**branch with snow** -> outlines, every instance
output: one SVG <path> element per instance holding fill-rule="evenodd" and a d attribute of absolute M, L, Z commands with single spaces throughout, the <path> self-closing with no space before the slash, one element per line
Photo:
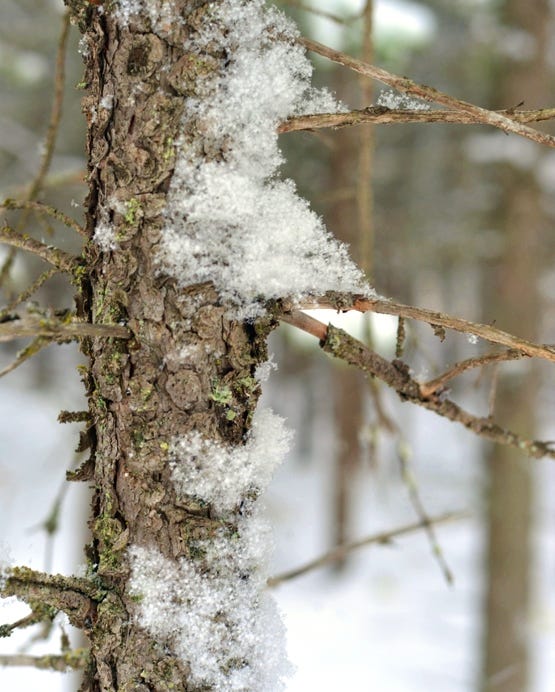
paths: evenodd
<path fill-rule="evenodd" d="M 407 78 L 396 75 L 376 66 L 364 62 L 310 39 L 302 38 L 300 42 L 306 49 L 317 53 L 358 73 L 385 84 L 402 93 L 429 102 L 434 102 L 463 113 L 475 118 L 475 122 L 489 125 L 500 129 L 508 133 L 516 134 L 541 144 L 551 147 L 555 147 L 555 137 L 541 132 L 515 120 L 511 117 L 502 113 L 489 110 L 455 98 L 432 87 L 419 84 Z"/>
<path fill-rule="evenodd" d="M 468 125 L 483 125 L 490 124 L 483 121 L 478 121 L 475 116 L 458 110 L 448 109 L 443 110 L 435 109 L 428 110 L 404 108 L 391 108 L 384 105 L 375 105 L 363 109 L 334 113 L 321 113 L 309 114 L 291 117 L 279 125 L 278 132 L 282 133 L 329 128 L 337 128 L 367 124 L 426 123 L 461 124 Z M 505 116 L 516 122 L 523 124 L 551 120 L 555 118 L 555 108 L 549 108 L 535 110 L 515 110 L 507 109 L 493 112 Z"/>

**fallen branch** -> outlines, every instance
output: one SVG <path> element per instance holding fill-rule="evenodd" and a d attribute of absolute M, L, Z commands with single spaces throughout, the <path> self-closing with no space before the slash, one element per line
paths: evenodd
<path fill-rule="evenodd" d="M 459 110 L 428 110 L 390 109 L 384 106 L 373 106 L 360 110 L 354 110 L 346 113 L 310 114 L 290 118 L 282 123 L 278 128 L 278 133 L 329 128 L 338 128 L 368 124 L 427 123 L 464 124 L 464 125 L 489 124 L 473 115 Z M 555 118 L 555 108 L 535 110 L 515 110 L 507 109 L 493 112 L 499 115 L 504 116 L 517 123 L 525 123 L 545 121 Z"/>
<path fill-rule="evenodd" d="M 472 516 L 467 512 L 460 512 L 456 513 L 449 513 L 436 517 L 403 526 L 393 530 L 371 535 L 359 540 L 339 545 L 320 556 L 296 568 L 289 570 L 267 580 L 267 586 L 273 587 L 314 570 L 341 560 L 351 551 L 374 544 L 387 544 L 396 538 L 416 532 L 432 525 L 438 525 L 461 520 Z"/>
<path fill-rule="evenodd" d="M 505 115 L 475 105 L 455 98 L 430 86 L 421 85 L 407 78 L 392 74 L 383 69 L 361 61 L 307 38 L 302 38 L 298 41 L 308 50 L 315 52 L 358 73 L 381 82 L 399 91 L 429 102 L 434 102 L 455 110 L 464 112 L 473 117 L 478 121 L 500 129 L 508 133 L 519 135 L 541 144 L 551 147 L 555 147 L 555 137 L 538 131 Z"/>

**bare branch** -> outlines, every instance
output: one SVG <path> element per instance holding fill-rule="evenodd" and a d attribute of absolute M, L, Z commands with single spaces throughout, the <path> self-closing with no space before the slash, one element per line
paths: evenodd
<path fill-rule="evenodd" d="M 48 280 L 58 273 L 58 269 L 52 268 L 40 274 L 34 282 L 17 296 L 12 302 L 0 311 L 0 322 L 19 305 L 26 301 Z"/>
<path fill-rule="evenodd" d="M 59 210 L 49 205 L 40 202 L 32 201 L 21 201 L 13 199 L 7 199 L 0 204 L 0 208 L 8 210 L 27 210 L 32 211 L 49 216 L 59 221 L 67 227 L 72 229 L 85 238 L 89 239 L 86 231 L 75 220 Z"/>
<path fill-rule="evenodd" d="M 54 266 L 61 271 L 73 273 L 78 266 L 77 258 L 59 249 L 41 242 L 27 235 L 21 235 L 9 226 L 5 226 L 0 229 L 0 242 L 5 244 L 31 252 L 37 255 Z"/>
<path fill-rule="evenodd" d="M 371 535 L 359 540 L 339 545 L 319 557 L 308 562 L 303 565 L 268 579 L 267 583 L 270 588 L 314 570 L 341 560 L 351 551 L 374 544 L 389 544 L 393 539 L 419 531 L 429 525 L 438 525 L 462 520 L 471 516 L 469 512 L 454 512 L 403 526 L 393 530 Z"/>
<path fill-rule="evenodd" d="M 43 348 L 50 344 L 51 340 L 44 337 L 37 337 L 30 344 L 17 354 L 16 358 L 6 367 L 0 371 L 0 377 L 7 375 L 39 352 Z"/>
<path fill-rule="evenodd" d="M 0 342 L 5 342 L 20 338 L 31 337 L 44 337 L 53 340 L 71 340 L 89 337 L 96 337 L 129 339 L 131 335 L 130 330 L 125 326 L 113 324 L 94 324 L 78 321 L 77 319 L 63 320 L 52 317 L 47 317 L 40 315 L 15 316 L 9 321 L 0 322 Z"/>
<path fill-rule="evenodd" d="M 303 38 L 298 41 L 306 48 L 359 73 L 383 83 L 399 91 L 429 102 L 434 102 L 465 113 L 475 118 L 477 122 L 481 122 L 500 129 L 506 132 L 519 135 L 544 145 L 555 147 L 555 137 L 538 131 L 501 114 L 452 97 L 432 87 L 419 84 L 405 77 L 401 77 L 388 72 L 383 69 L 361 61 L 310 39 Z"/>
<path fill-rule="evenodd" d="M 399 359 L 390 362 L 342 330 L 330 325 L 326 325 L 303 313 L 293 311 L 285 317 L 285 321 L 319 338 L 322 349 L 369 374 L 381 380 L 397 392 L 401 399 L 416 404 L 452 421 L 459 423 L 477 435 L 491 441 L 520 449 L 524 453 L 534 458 L 549 457 L 555 459 L 555 452 L 550 443 L 526 439 L 515 433 L 504 429 L 490 419 L 472 415 L 452 401 L 441 395 L 434 394 L 425 398 L 422 394 L 419 383 L 411 377 L 409 367 Z"/>
<path fill-rule="evenodd" d="M 56 60 L 54 96 L 46 138 L 44 146 L 44 153 L 39 170 L 33 182 L 28 194 L 28 200 L 31 201 L 35 199 L 42 188 L 43 183 L 51 164 L 57 135 L 62 114 L 62 109 L 65 78 L 65 60 L 67 48 L 67 42 L 70 25 L 70 14 L 68 9 L 63 16 L 62 21 L 62 26 L 59 39 Z"/>
<path fill-rule="evenodd" d="M 44 670 L 51 670 L 61 672 L 65 672 L 69 670 L 79 670 L 85 668 L 88 662 L 89 654 L 87 649 L 79 649 L 59 655 L 51 654 L 40 656 L 35 656 L 23 654 L 0 655 L 0 666 L 11 667 L 22 667 L 26 666 Z"/>
<path fill-rule="evenodd" d="M 473 322 L 448 315 L 444 313 L 397 303 L 384 298 L 369 298 L 361 296 L 334 294 L 329 293 L 325 296 L 305 299 L 296 303 L 284 301 L 284 309 L 336 309 L 340 311 L 356 310 L 362 312 L 373 312 L 407 318 L 463 333 L 477 336 L 487 341 L 520 351 L 527 356 L 540 358 L 555 363 L 555 348 L 551 345 L 540 345 L 513 335 L 492 326 Z"/>
<path fill-rule="evenodd" d="M 351 23 L 359 18 L 361 15 L 355 15 L 350 17 L 344 18 L 340 16 L 307 4 L 298 0 L 284 0 L 284 4 L 297 8 L 315 15 L 329 20 L 335 23 L 345 25 Z"/>
<path fill-rule="evenodd" d="M 397 448 L 399 463 L 400 461 L 402 478 L 408 492 L 411 504 L 427 536 L 433 555 L 438 563 L 446 582 L 451 586 L 454 582 L 454 576 L 445 558 L 434 529 L 432 520 L 429 516 L 420 495 L 417 481 L 410 467 L 410 451 L 408 445 L 401 439 L 399 439 Z"/>
<path fill-rule="evenodd" d="M 450 380 L 470 369 L 504 361 L 516 360 L 528 357 L 526 353 L 512 349 L 499 353 L 492 353 L 464 360 L 457 363 L 451 368 L 436 378 L 420 385 L 422 395 L 426 397 L 436 392 L 446 384 Z"/>
<path fill-rule="evenodd" d="M 308 114 L 290 118 L 282 123 L 278 128 L 279 133 L 308 130 L 316 130 L 326 128 L 337 128 L 367 124 L 441 123 L 448 124 L 462 124 L 466 125 L 489 124 L 482 120 L 478 120 L 475 116 L 458 110 L 430 110 L 390 109 L 384 106 L 371 106 L 364 109 L 341 113 L 319 114 Z M 505 116 L 518 123 L 525 123 L 545 121 L 555 118 L 555 107 L 537 110 L 515 110 L 507 109 L 493 112 L 501 116 Z"/>

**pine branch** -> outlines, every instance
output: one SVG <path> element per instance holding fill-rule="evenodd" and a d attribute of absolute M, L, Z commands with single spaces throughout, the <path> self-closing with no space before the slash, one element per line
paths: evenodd
<path fill-rule="evenodd" d="M 337 51 L 310 39 L 303 38 L 298 41 L 308 50 L 312 51 L 363 75 L 381 82 L 401 92 L 429 102 L 434 102 L 471 116 L 478 122 L 498 128 L 508 133 L 519 135 L 541 144 L 551 147 L 555 147 L 555 137 L 538 131 L 501 113 L 489 110 L 455 98 L 432 87 L 419 84 L 405 77 L 401 77 L 388 72 L 383 69 L 356 59 L 344 53 Z"/>

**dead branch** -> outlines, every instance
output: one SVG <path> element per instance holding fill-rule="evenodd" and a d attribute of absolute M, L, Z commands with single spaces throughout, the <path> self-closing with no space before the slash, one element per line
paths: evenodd
<path fill-rule="evenodd" d="M 468 370 L 473 368 L 482 367 L 488 364 L 521 359 L 529 356 L 521 351 L 513 349 L 499 353 L 491 353 L 461 361 L 439 376 L 427 382 L 420 385 L 421 392 L 423 396 L 427 397 L 441 389 L 447 382 Z"/>
<path fill-rule="evenodd" d="M 320 556 L 296 568 L 267 579 L 267 585 L 272 588 L 284 582 L 343 559 L 351 551 L 373 544 L 389 544 L 393 539 L 419 531 L 430 524 L 434 526 L 464 519 L 472 516 L 467 512 L 453 512 L 406 525 L 393 530 L 371 535 L 359 540 L 339 545 Z"/>
<path fill-rule="evenodd" d="M 44 337 L 36 337 L 30 344 L 17 354 L 16 358 L 10 364 L 0 371 L 0 378 L 8 374 L 24 363 L 39 352 L 43 348 L 50 344 L 51 340 Z"/>
<path fill-rule="evenodd" d="M 361 110 L 355 110 L 344 113 L 318 114 L 309 114 L 290 118 L 282 123 L 278 128 L 279 133 L 328 128 L 338 128 L 368 124 L 436 123 L 474 125 L 479 124 L 491 124 L 479 119 L 475 116 L 459 110 L 428 110 L 390 109 L 384 106 L 371 106 Z M 555 108 L 550 108 L 536 110 L 516 110 L 506 109 L 493 112 L 522 124 L 545 121 L 555 118 Z"/>
<path fill-rule="evenodd" d="M 57 575 L 52 575 L 36 571 L 26 567 L 15 567 L 9 569 L 3 586 L 0 592 L 3 597 L 15 595 L 20 599 L 32 605 L 34 611 L 38 607 L 41 612 L 47 612 L 53 616 L 57 610 L 67 614 L 72 625 L 82 629 L 86 628 L 95 608 L 96 604 L 105 598 L 106 592 L 96 586 L 87 579 Z"/>
<path fill-rule="evenodd" d="M 429 102 L 434 102 L 455 110 L 465 113 L 473 117 L 478 121 L 500 129 L 508 133 L 513 133 L 549 147 L 555 147 L 555 137 L 538 131 L 505 115 L 475 105 L 455 98 L 432 87 L 419 84 L 405 77 L 401 77 L 388 72 L 383 69 L 356 59 L 344 53 L 337 51 L 310 39 L 302 38 L 298 41 L 308 50 L 315 52 L 333 61 L 370 78 L 381 82 L 399 91 Z"/>
<path fill-rule="evenodd" d="M 57 49 L 55 75 L 54 80 L 54 97 L 44 147 L 44 151 L 40 167 L 29 191 L 27 200 L 31 201 L 35 199 L 40 191 L 51 164 L 59 126 L 61 120 L 64 90 L 65 76 L 65 60 L 67 49 L 67 42 L 70 25 L 70 13 L 67 9 L 62 18 L 62 25 Z"/>
<path fill-rule="evenodd" d="M 425 532 L 433 554 L 448 585 L 454 585 L 454 576 L 446 560 L 442 549 L 437 538 L 432 519 L 428 514 L 421 498 L 417 481 L 410 467 L 410 450 L 407 444 L 400 438 L 397 447 L 397 453 L 401 469 L 402 480 L 407 490 L 411 504 Z"/>
<path fill-rule="evenodd" d="M 397 360 L 390 362 L 342 330 L 331 325 L 327 326 L 304 313 L 293 311 L 280 319 L 318 337 L 323 350 L 336 357 L 383 381 L 390 387 L 395 390 L 402 400 L 416 404 L 452 421 L 462 425 L 477 435 L 494 442 L 518 448 L 530 457 L 539 458 L 545 456 L 555 459 L 555 452 L 550 443 L 526 439 L 515 433 L 504 429 L 488 418 L 474 416 L 441 394 L 433 394 L 427 397 L 422 396 L 421 386 L 410 374 L 410 369 L 404 362 Z"/>
<path fill-rule="evenodd" d="M 75 220 L 59 210 L 49 205 L 37 201 L 25 200 L 6 199 L 3 203 L 0 204 L 0 208 L 8 210 L 23 210 L 34 211 L 40 214 L 49 216 L 59 221 L 67 227 L 72 229 L 85 238 L 89 239 L 86 231 Z"/>
<path fill-rule="evenodd" d="M 37 669 L 64 672 L 71 670 L 79 670 L 85 668 L 87 664 L 89 655 L 87 649 L 77 649 L 60 655 L 52 654 L 37 656 L 22 654 L 0 655 L 0 666 L 9 667 L 32 667 Z"/>
<path fill-rule="evenodd" d="M 412 319 L 437 327 L 447 328 L 461 333 L 474 335 L 492 343 L 504 346 L 521 352 L 525 355 L 555 362 L 555 348 L 551 345 L 534 343 L 508 333 L 492 326 L 473 322 L 435 311 L 401 304 L 384 298 L 369 298 L 362 296 L 347 295 L 331 293 L 321 297 L 307 298 L 295 303 L 288 301 L 283 302 L 284 310 L 299 309 L 335 309 L 339 311 L 356 310 L 362 312 L 374 312 Z"/>
<path fill-rule="evenodd" d="M 21 235 L 9 226 L 5 226 L 0 229 L 0 242 L 11 246 L 15 248 L 23 249 L 40 257 L 51 264 L 59 270 L 72 274 L 78 266 L 77 258 L 61 250 L 50 245 L 45 244 L 27 235 Z"/>
<path fill-rule="evenodd" d="M 12 302 L 0 311 L 0 322 L 19 305 L 27 301 L 35 292 L 39 290 L 42 285 L 51 278 L 58 273 L 58 269 L 52 268 L 40 274 L 34 282 L 20 293 Z"/>
<path fill-rule="evenodd" d="M 71 340 L 89 337 L 119 338 L 124 339 L 130 338 L 131 334 L 127 327 L 114 324 L 91 324 L 77 320 L 71 315 L 69 321 L 66 317 L 64 320 L 39 314 L 37 315 L 26 315 L 22 316 L 16 315 L 9 319 L 0 323 L 0 342 L 5 342 L 20 338 L 31 337 L 43 337 L 53 340 Z"/>

